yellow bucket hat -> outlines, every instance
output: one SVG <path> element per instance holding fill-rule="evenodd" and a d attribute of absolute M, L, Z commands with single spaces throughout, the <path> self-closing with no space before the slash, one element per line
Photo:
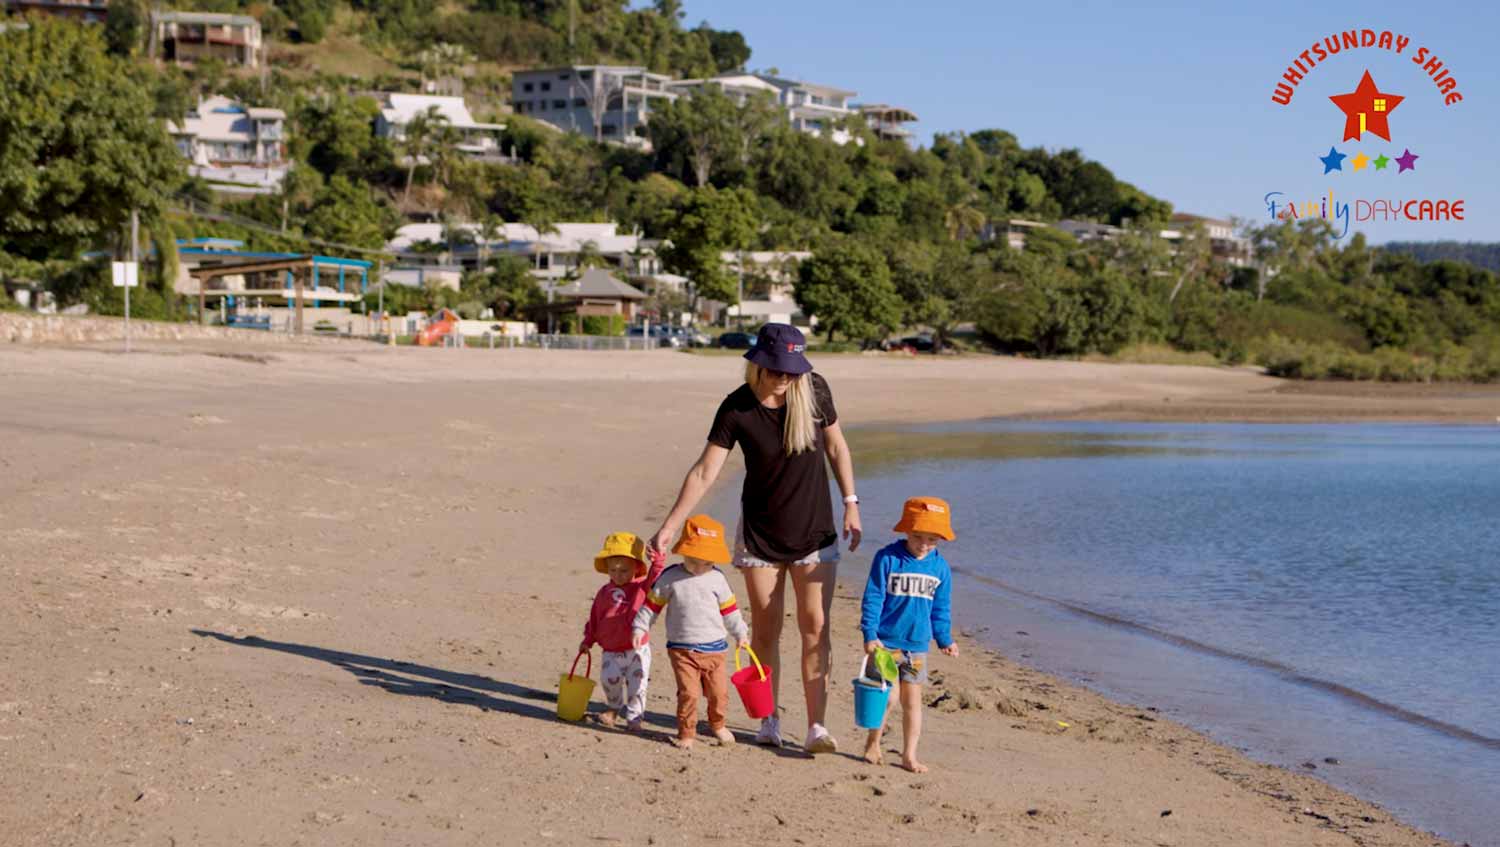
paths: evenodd
<path fill-rule="evenodd" d="M 901 519 L 893 530 L 897 532 L 922 532 L 937 535 L 949 541 L 955 538 L 951 524 L 951 511 L 947 501 L 933 497 L 914 497 L 907 500 L 904 505 Z"/>
<path fill-rule="evenodd" d="M 732 559 L 725 538 L 724 525 L 705 514 L 698 514 L 687 519 L 682 535 L 674 547 L 672 552 L 686 556 L 690 556 L 719 564 L 729 564 Z"/>
<path fill-rule="evenodd" d="M 637 577 L 643 576 L 649 571 L 645 558 L 646 554 L 644 541 L 631 532 L 616 532 L 607 536 L 601 550 L 595 555 L 594 564 L 596 571 L 603 574 L 609 573 L 607 559 L 614 556 L 624 556 L 635 560 L 637 564 L 636 571 Z"/>

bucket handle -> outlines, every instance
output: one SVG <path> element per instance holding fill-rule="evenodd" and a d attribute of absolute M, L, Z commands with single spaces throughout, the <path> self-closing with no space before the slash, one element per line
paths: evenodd
<path fill-rule="evenodd" d="M 759 661 L 754 651 L 749 645 L 742 642 L 737 645 L 735 652 L 735 669 L 737 673 L 742 667 L 740 659 L 740 651 L 742 649 L 748 652 L 758 672 L 760 681 L 765 681 L 767 677 L 763 667 Z"/>
<path fill-rule="evenodd" d="M 568 676 L 570 680 L 573 678 L 576 668 L 576 664 L 579 658 L 587 657 L 585 677 L 591 677 L 592 673 L 592 664 L 591 651 L 580 651 L 575 657 L 569 671 Z"/>
<path fill-rule="evenodd" d="M 867 683 L 872 681 L 866 676 L 867 672 L 870 654 L 866 653 L 863 657 L 859 674 L 856 680 Z M 886 691 L 890 689 L 890 684 L 883 676 L 880 678 L 881 690 Z"/>

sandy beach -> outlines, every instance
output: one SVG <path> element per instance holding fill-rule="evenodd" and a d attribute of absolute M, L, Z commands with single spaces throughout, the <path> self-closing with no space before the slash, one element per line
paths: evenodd
<path fill-rule="evenodd" d="M 1308 776 L 1258 764 L 1156 714 L 1148 704 L 1117 704 L 962 640 L 962 658 L 939 658 L 922 750 L 928 775 L 861 763 L 848 683 L 859 657 L 855 589 L 895 515 L 865 514 L 868 545 L 846 559 L 833 619 L 835 669 L 830 724 L 845 753 L 813 759 L 796 747 L 671 748 L 673 681 L 664 661 L 654 668 L 645 737 L 556 720 L 553 699 L 599 582 L 589 559 L 609 530 L 654 531 L 699 449 L 716 404 L 741 378 L 739 358 L 682 354 L 393 349 L 355 342 L 308 347 L 157 342 L 128 357 L 103 348 L 0 347 L 0 572 L 9 579 L 0 599 L 0 844 L 829 844 L 1430 845 L 1447 843 Z M 813 360 L 832 385 L 845 427 L 1010 415 L 1158 420 L 1419 420 L 1492 424 L 1500 413 L 1500 390 L 1473 387 L 1294 385 L 1243 370 L 1013 360 L 832 356 Z M 801 696 L 787 696 L 785 726 L 801 741 Z M 753 726 L 736 704 L 729 723 L 747 741 Z"/>

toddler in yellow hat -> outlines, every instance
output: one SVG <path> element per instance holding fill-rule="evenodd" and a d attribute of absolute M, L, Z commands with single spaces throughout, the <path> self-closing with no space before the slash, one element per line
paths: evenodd
<path fill-rule="evenodd" d="M 952 575 L 949 565 L 937 548 L 941 542 L 954 540 L 949 503 L 936 497 L 916 497 L 906 500 L 900 520 L 893 529 L 907 536 L 878 551 L 873 559 L 862 602 L 861 626 L 867 655 L 881 648 L 899 650 L 902 654 L 899 670 L 899 695 L 903 716 L 902 766 L 917 774 L 928 770 L 917 758 L 917 748 L 922 726 L 922 687 L 927 679 L 926 661 L 930 643 L 935 640 L 942 653 L 955 657 L 959 652 L 951 632 L 951 603 Z M 881 728 L 869 731 L 864 759 L 870 763 L 880 764 L 883 723 Z M 878 679 L 878 672 L 871 666 L 868 675 Z"/>
<path fill-rule="evenodd" d="M 635 643 L 643 643 L 655 618 L 665 610 L 668 652 L 677 685 L 677 734 L 672 743 L 681 748 L 691 748 L 697 735 L 698 697 L 706 696 L 709 728 L 720 743 L 733 745 L 735 738 L 727 728 L 728 688 L 725 654 L 729 646 L 725 636 L 731 636 L 737 645 L 748 641 L 748 631 L 726 578 L 716 565 L 731 563 L 723 525 L 705 514 L 688 517 L 682 536 L 672 551 L 683 556 L 683 562 L 666 569 L 656 581 L 634 621 Z"/>
<path fill-rule="evenodd" d="M 632 627 L 636 614 L 645 603 L 649 589 L 664 569 L 665 555 L 653 550 L 647 567 L 645 543 L 633 533 L 618 532 L 608 535 L 594 560 L 595 571 L 609 575 L 609 579 L 596 594 L 579 648 L 580 652 L 588 652 L 596 642 L 603 650 L 601 681 L 608 708 L 599 716 L 600 724 L 613 727 L 621 715 L 631 731 L 639 731 L 645 708 L 645 698 L 651 660 L 650 644 L 643 640 L 638 644 L 632 639 Z"/>

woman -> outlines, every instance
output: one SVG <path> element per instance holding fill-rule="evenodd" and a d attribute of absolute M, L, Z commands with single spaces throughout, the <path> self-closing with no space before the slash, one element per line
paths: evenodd
<path fill-rule="evenodd" d="M 652 542 L 654 549 L 668 550 L 684 521 L 716 479 L 731 449 L 738 443 L 745 455 L 746 471 L 733 562 L 744 578 L 751 609 L 751 642 L 762 663 L 770 668 L 780 704 L 780 643 L 787 578 L 792 582 L 801 641 L 801 665 L 809 724 L 803 747 L 812 753 L 834 752 L 838 746 L 825 727 L 830 651 L 829 617 L 839 552 L 828 487 L 827 462 L 831 462 L 845 502 L 843 532 L 851 551 L 857 548 L 862 533 L 851 460 L 828 385 L 807 360 L 803 334 L 790 325 L 767 324 L 760 329 L 755 346 L 747 353 L 745 384 L 727 396 L 718 409 L 703 452 L 685 478 L 675 503 Z M 763 719 L 756 741 L 780 747 L 782 740 L 778 715 Z"/>

